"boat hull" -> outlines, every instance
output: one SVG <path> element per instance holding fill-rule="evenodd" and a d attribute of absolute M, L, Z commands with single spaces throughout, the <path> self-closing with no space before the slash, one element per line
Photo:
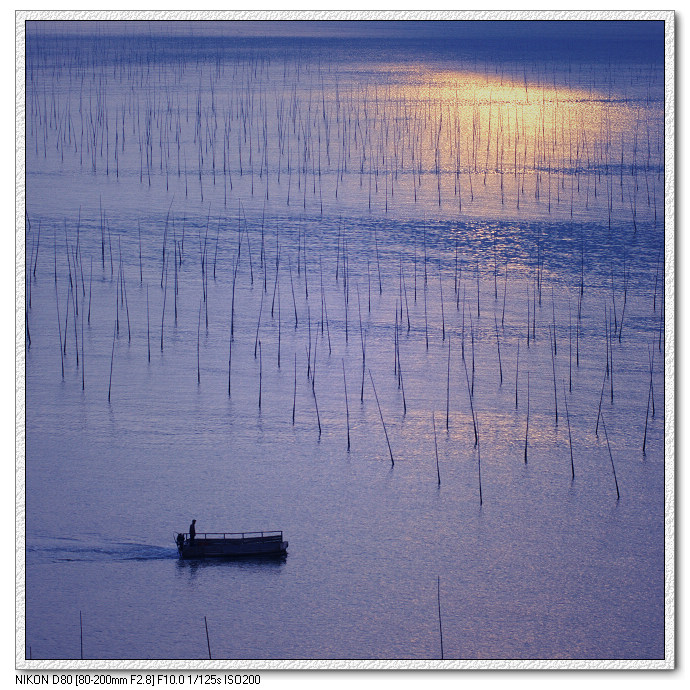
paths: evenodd
<path fill-rule="evenodd" d="M 226 558 L 267 557 L 283 556 L 287 553 L 288 542 L 278 538 L 259 538 L 219 539 L 194 539 L 191 543 L 188 538 L 184 544 L 178 547 L 179 557 L 184 559 Z"/>

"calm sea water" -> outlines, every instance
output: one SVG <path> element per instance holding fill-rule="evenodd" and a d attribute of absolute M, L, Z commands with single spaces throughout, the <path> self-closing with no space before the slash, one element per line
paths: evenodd
<path fill-rule="evenodd" d="M 206 616 L 213 659 L 439 659 L 439 596 L 445 659 L 658 659 L 664 657 L 663 34 L 656 24 L 560 25 L 535 27 L 522 25 L 367 27 L 356 36 L 255 38 L 266 28 L 247 24 L 239 37 L 207 25 L 111 36 L 107 26 L 58 36 L 55 27 L 30 23 L 27 30 L 26 431 L 26 658 L 63 659 L 87 659 L 207 659 Z M 194 519 L 200 532 L 282 529 L 290 544 L 286 560 L 189 563 L 178 560 L 172 536 Z"/>

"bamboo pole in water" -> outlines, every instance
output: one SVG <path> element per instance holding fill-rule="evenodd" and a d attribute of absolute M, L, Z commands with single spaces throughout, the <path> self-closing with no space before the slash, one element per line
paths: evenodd
<path fill-rule="evenodd" d="M 316 415 L 317 417 L 317 421 L 319 432 L 319 439 L 321 438 L 322 430 L 317 400 L 315 389 L 315 388 L 312 384 L 312 394 L 314 399 Z"/>
<path fill-rule="evenodd" d="M 434 434 L 434 439 L 435 453 L 437 474 L 438 482 L 439 487 L 441 483 L 438 454 L 437 439 L 435 423 L 435 414 L 432 410 L 432 422 Z"/>
<path fill-rule="evenodd" d="M 603 378 L 599 404 L 598 411 L 596 426 L 595 430 L 595 434 L 598 438 L 598 430 L 599 420 L 601 416 L 601 409 L 603 398 L 604 391 L 606 380 L 606 371 Z"/>
<path fill-rule="evenodd" d="M 443 634 L 442 621 L 441 607 L 440 590 L 440 575 L 437 578 L 437 597 L 438 609 L 439 625 L 440 643 L 441 659 L 444 660 Z"/>
<path fill-rule="evenodd" d="M 110 403 L 111 397 L 112 375 L 113 371 L 114 351 L 116 335 L 116 330 L 114 329 L 113 343 L 112 348 L 111 354 L 110 375 L 109 380 L 108 399 Z"/>
<path fill-rule="evenodd" d="M 481 477 L 481 457 L 480 444 L 477 437 L 477 443 L 476 443 L 478 455 L 478 482 L 479 488 L 480 508 L 483 504 L 482 482 Z"/>
<path fill-rule="evenodd" d="M 362 354 L 362 373 L 361 386 L 360 403 L 363 404 L 364 384 L 365 379 L 366 363 L 366 347 L 367 333 L 364 334 L 361 340 Z"/>
<path fill-rule="evenodd" d="M 473 422 L 474 431 L 475 439 L 475 447 L 478 443 L 478 435 L 475 415 L 473 405 L 473 396 L 472 391 L 470 385 L 469 378 L 466 361 L 463 360 L 466 377 L 467 386 L 470 405 Z"/>
<path fill-rule="evenodd" d="M 81 363 L 82 371 L 82 390 L 85 390 L 85 368 L 84 345 L 84 312 L 82 309 L 81 318 L 81 337 L 82 359 Z M 28 330 L 28 320 L 27 322 L 27 332 Z M 30 336 L 29 338 L 29 346 L 30 344 Z"/>
<path fill-rule="evenodd" d="M 349 413 L 349 408 L 348 404 L 347 391 L 346 376 L 345 372 L 344 357 L 342 360 L 343 380 L 344 382 L 344 391 L 346 411 L 347 435 L 347 450 L 350 451 L 350 436 Z"/>
<path fill-rule="evenodd" d="M 401 362 L 400 358 L 399 343 L 398 345 L 398 371 L 399 385 L 401 389 L 403 404 L 403 414 L 406 415 L 407 409 L 403 375 Z"/>
<path fill-rule="evenodd" d="M 204 617 L 206 636 L 209 659 L 212 659 L 211 651 L 210 646 L 210 642 L 208 630 L 207 619 L 205 615 Z"/>
<path fill-rule="evenodd" d="M 259 410 L 261 410 L 262 396 L 262 344 L 260 339 L 258 344 L 259 354 L 259 389 L 258 404 Z"/>
<path fill-rule="evenodd" d="M 619 488 L 618 486 L 616 472 L 611 450 L 610 445 L 608 438 L 606 426 L 604 418 L 602 414 L 601 420 L 602 418 L 602 423 L 604 428 L 606 440 L 612 467 L 613 473 L 617 494 L 617 500 L 621 499 L 620 498 Z"/>
<path fill-rule="evenodd" d="M 280 285 L 278 285 L 278 340 L 277 361 L 277 365 L 279 369 L 280 367 L 281 340 L 281 310 L 280 289 Z"/>
<path fill-rule="evenodd" d="M 520 341 L 518 336 L 517 350 L 516 361 L 516 367 L 515 390 L 515 408 L 518 409 L 518 389 L 519 367 L 519 353 Z"/>
<path fill-rule="evenodd" d="M 643 456 L 646 455 L 646 443 L 648 423 L 649 418 L 650 402 L 651 401 L 653 388 L 652 387 L 653 362 L 652 355 L 648 347 L 648 351 L 650 362 L 650 382 L 648 392 L 648 397 L 646 413 L 645 426 L 643 439 L 642 452 Z"/>
<path fill-rule="evenodd" d="M 558 410 L 557 403 L 556 380 L 555 367 L 554 350 L 554 346 L 553 339 L 550 337 L 551 352 L 552 364 L 554 391 L 555 417 L 556 427 L 558 424 Z M 551 336 L 551 327 L 549 327 L 550 336 Z"/>
<path fill-rule="evenodd" d="M 449 402 L 450 380 L 450 372 L 451 350 L 451 337 L 449 333 L 448 344 L 448 349 L 447 372 L 447 390 L 446 421 L 446 426 L 448 432 L 449 430 Z"/>
<path fill-rule="evenodd" d="M 654 350 L 652 346 L 650 354 L 651 358 L 650 365 L 650 388 L 651 396 L 652 414 L 652 418 L 656 417 L 655 416 L 655 405 L 654 398 L 653 377 L 654 355 Z"/>
<path fill-rule="evenodd" d="M 141 232 L 140 223 L 140 219 L 138 222 L 139 248 L 139 252 L 140 274 L 140 284 L 144 283 L 143 282 L 143 274 L 142 255 Z"/>
<path fill-rule="evenodd" d="M 200 304 L 198 317 L 197 340 L 197 381 L 200 385 L 200 324 L 202 304 L 202 300 L 200 300 Z"/>
<path fill-rule="evenodd" d="M 33 269 L 32 274 L 35 279 L 36 273 L 36 269 L 37 263 L 40 244 L 41 224 L 39 221 L 38 230 L 38 234 L 36 246 L 35 254 L 33 262 Z M 28 265 L 30 266 L 31 261 Z"/>
<path fill-rule="evenodd" d="M 498 357 L 500 377 L 500 385 L 502 385 L 502 365 L 500 349 L 500 342 L 497 321 L 495 314 L 495 330 L 497 346 Z"/>
<path fill-rule="evenodd" d="M 506 260 L 505 272 L 504 281 L 504 293 L 503 297 L 502 316 L 502 329 L 504 326 L 505 313 L 506 301 L 507 290 L 508 270 L 508 261 Z"/>
<path fill-rule="evenodd" d="M 565 384 L 563 383 L 564 396 L 564 400 L 566 409 L 566 413 L 568 428 L 569 442 L 571 465 L 571 470 L 572 480 L 574 480 L 574 465 L 572 444 L 572 440 L 571 429 L 569 419 L 569 411 L 567 401 L 567 396 L 565 388 Z"/>
<path fill-rule="evenodd" d="M 529 284 L 526 286 L 527 292 L 527 304 L 528 308 L 527 313 L 527 347 L 530 348 L 530 313 L 531 309 L 530 305 Z"/>
<path fill-rule="evenodd" d="M 298 326 L 298 315 L 294 290 L 294 286 L 290 260 L 288 258 L 288 262 L 290 278 L 291 287 L 295 321 L 295 330 Z"/>
<path fill-rule="evenodd" d="M 425 331 L 426 349 L 428 350 L 429 346 L 428 327 L 427 303 L 427 288 L 425 283 L 424 290 L 424 305 L 425 327 Z"/>
<path fill-rule="evenodd" d="M 476 259 L 477 284 L 477 318 L 480 318 L 480 273 L 479 268 L 478 259 Z"/>
<path fill-rule="evenodd" d="M 292 421 L 293 427 L 295 423 L 296 398 L 297 378 L 297 366 L 296 351 L 294 354 L 294 381 L 293 398 Z"/>
<path fill-rule="evenodd" d="M 442 319 L 442 340 L 445 340 L 445 317 L 443 299 L 443 292 L 441 270 L 441 263 L 439 258 L 439 277 L 440 295 L 440 299 Z"/>
<path fill-rule="evenodd" d="M 311 369 L 311 373 L 312 391 L 315 387 L 316 363 L 317 359 L 318 339 L 318 330 L 315 337 L 313 353 L 313 360 Z"/>
<path fill-rule="evenodd" d="M 90 277 L 89 296 L 89 300 L 87 320 L 87 324 L 91 325 L 90 324 L 91 305 L 92 293 L 93 266 L 93 260 L 91 257 L 90 266 Z"/>
<path fill-rule="evenodd" d="M 150 362 L 151 355 L 150 340 L 150 325 L 149 302 L 149 287 L 147 282 L 146 294 L 147 306 L 147 339 L 148 359 L 149 364 Z"/>
<path fill-rule="evenodd" d="M 255 341 L 254 356 L 256 359 L 257 355 L 258 343 L 258 338 L 262 313 L 264 294 L 263 290 L 261 294 L 260 307 L 259 316 L 258 316 L 256 332 L 255 337 Z"/>
<path fill-rule="evenodd" d="M 124 267 L 121 268 L 122 272 L 121 276 L 122 284 L 122 288 L 124 295 L 124 299 L 126 312 L 128 331 L 128 342 L 132 343 L 131 342 L 131 333 L 130 322 L 126 284 L 124 273 Z"/>
<path fill-rule="evenodd" d="M 612 331 L 609 327 L 609 346 L 610 368 L 610 373 L 609 377 L 610 387 L 610 396 L 611 402 L 613 405 L 614 397 L 613 374 L 613 340 Z"/>
<path fill-rule="evenodd" d="M 465 306 L 465 302 L 466 292 L 465 285 L 463 279 L 463 307 L 462 312 L 461 335 L 461 356 L 464 363 L 465 360 Z"/>
<path fill-rule="evenodd" d="M 161 351 L 163 351 L 164 337 L 164 321 L 166 301 L 167 291 L 167 282 L 168 276 L 167 265 L 168 265 L 166 260 L 164 274 L 165 272 L 165 280 L 164 295 L 162 311 L 161 330 Z"/>
<path fill-rule="evenodd" d="M 553 331 L 553 342 L 554 356 L 557 356 L 557 349 L 556 326 L 555 311 L 554 290 L 552 286 L 552 309 Z"/>
<path fill-rule="evenodd" d="M 382 293 L 382 284 L 380 264 L 379 256 L 378 241 L 377 236 L 376 225 L 374 226 L 375 234 L 375 243 L 376 255 L 378 275 L 379 284 L 379 288 L 380 296 Z"/>
<path fill-rule="evenodd" d="M 470 334 L 471 340 L 472 362 L 472 373 L 471 392 L 472 397 L 474 392 L 475 370 L 475 358 L 474 335 L 472 315 L 470 312 Z"/>
<path fill-rule="evenodd" d="M 64 357 L 62 343 L 62 330 L 60 314 L 59 307 L 59 297 L 56 282 L 56 290 L 55 288 L 56 299 L 57 317 L 59 329 L 59 346 L 61 361 L 61 371 L 62 377 L 64 380 Z"/>
<path fill-rule="evenodd" d="M 569 391 L 572 392 L 572 323 L 571 304 L 570 295 L 568 300 L 569 306 Z"/>
<path fill-rule="evenodd" d="M 369 368 L 369 373 L 377 404 L 385 436 L 389 451 L 392 466 L 394 466 L 394 460 L 392 451 L 384 420 L 381 409 L 375 386 L 372 374 Z"/>
<path fill-rule="evenodd" d="M 524 454 L 524 464 L 527 464 L 528 460 L 528 441 L 529 419 L 529 414 L 530 392 L 530 383 L 529 379 L 530 373 L 528 370 L 527 375 L 527 402 L 526 425 L 525 439 Z"/>

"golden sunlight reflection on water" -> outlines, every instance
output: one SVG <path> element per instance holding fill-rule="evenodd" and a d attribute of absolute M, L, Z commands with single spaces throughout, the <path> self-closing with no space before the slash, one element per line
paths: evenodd
<path fill-rule="evenodd" d="M 613 165 L 621 161 L 621 137 L 623 137 L 623 164 L 632 165 L 636 151 L 625 151 L 625 140 L 630 137 L 641 138 L 641 115 L 639 107 L 578 88 L 541 84 L 467 72 L 437 72 L 420 74 L 390 88 L 388 109 L 395 108 L 395 115 L 403 115 L 403 133 L 418 133 L 421 153 L 433 158 L 438 155 L 441 168 L 445 171 L 470 168 L 474 172 L 490 171 L 520 173 L 537 169 L 559 170 L 564 167 L 583 170 L 595 164 Z"/>

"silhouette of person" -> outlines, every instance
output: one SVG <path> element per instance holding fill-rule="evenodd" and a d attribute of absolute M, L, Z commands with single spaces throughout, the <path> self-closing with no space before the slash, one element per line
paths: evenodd
<path fill-rule="evenodd" d="M 189 532 L 189 540 L 191 546 L 194 542 L 195 537 L 196 533 L 195 526 L 196 521 L 197 520 L 193 519 L 191 525 L 190 523 Z"/>

